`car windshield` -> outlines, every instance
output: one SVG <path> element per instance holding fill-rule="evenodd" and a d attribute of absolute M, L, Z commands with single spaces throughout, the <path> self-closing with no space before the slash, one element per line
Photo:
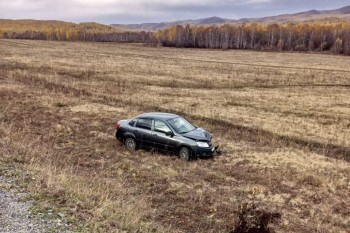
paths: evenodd
<path fill-rule="evenodd" d="M 196 129 L 193 125 L 186 120 L 180 117 L 166 121 L 172 126 L 172 127 L 176 132 L 181 134 L 186 133 L 192 131 Z"/>

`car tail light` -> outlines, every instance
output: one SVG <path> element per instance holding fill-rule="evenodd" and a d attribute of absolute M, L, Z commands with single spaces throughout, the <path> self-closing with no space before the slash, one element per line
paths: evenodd
<path fill-rule="evenodd" d="M 120 128 L 120 124 L 119 121 L 116 125 L 116 129 L 119 129 Z"/>

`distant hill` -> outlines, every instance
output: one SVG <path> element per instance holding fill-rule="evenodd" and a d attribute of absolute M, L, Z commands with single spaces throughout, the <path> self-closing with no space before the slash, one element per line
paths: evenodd
<path fill-rule="evenodd" d="M 41 31 L 51 29 L 53 30 L 56 29 L 68 28 L 73 29 L 84 29 L 85 31 L 104 32 L 108 31 L 112 32 L 116 32 L 121 31 L 114 27 L 113 27 L 97 23 L 91 22 L 77 24 L 68 22 L 53 20 L 34 20 L 28 19 L 18 20 L 4 19 L 0 19 L 0 31 L 23 31 L 32 30 Z"/>
<path fill-rule="evenodd" d="M 77 24 L 68 22 L 52 20 L 34 20 L 28 19 L 22 20 L 0 19 L 0 39 L 4 38 L 15 39 L 28 39 L 51 40 L 79 40 L 98 41 L 107 40 L 100 35 L 109 35 L 119 33 L 123 32 L 117 28 L 101 24 L 91 22 L 87 23 L 81 23 Z"/>
<path fill-rule="evenodd" d="M 350 21 L 350 6 L 345 7 L 333 10 L 321 10 L 323 11 L 313 10 L 303 12 L 291 14 L 287 14 L 258 18 L 243 18 L 238 20 L 215 17 L 193 20 L 183 20 L 171 22 L 152 23 L 136 24 L 112 24 L 111 26 L 126 30 L 137 30 L 154 31 L 163 29 L 171 27 L 178 25 L 184 25 L 188 24 L 197 26 L 204 25 L 213 25 L 232 24 L 255 23 L 264 24 L 279 23 L 281 24 L 291 22 L 319 21 L 326 22 L 331 22 Z"/>
<path fill-rule="evenodd" d="M 207 18 L 194 20 L 185 20 L 170 22 L 154 23 L 134 24 L 113 24 L 109 25 L 111 26 L 127 30 L 127 29 L 136 30 L 154 31 L 171 27 L 178 25 L 184 25 L 188 24 L 193 25 L 220 25 L 232 21 L 232 20 L 222 18 L 218 17 L 211 17 Z"/>
<path fill-rule="evenodd" d="M 325 10 L 321 11 L 313 10 L 292 14 L 286 14 L 275 16 L 266 17 L 260 18 L 254 18 L 244 19 L 249 22 L 253 22 L 265 24 L 276 23 L 300 22 L 311 21 L 324 21 L 335 22 L 345 20 L 350 20 L 350 6 L 345 7 L 334 10 Z"/>

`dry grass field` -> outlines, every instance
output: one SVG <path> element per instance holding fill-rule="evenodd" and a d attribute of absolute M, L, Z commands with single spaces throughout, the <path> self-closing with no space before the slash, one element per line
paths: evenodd
<path fill-rule="evenodd" d="M 38 41 L 0 40 L 0 131 L 1 175 L 14 175 L 36 200 L 39 211 L 54 207 L 69 216 L 75 227 L 74 231 L 97 232 L 231 232 L 238 224 L 243 205 L 255 205 L 262 213 L 280 213 L 281 217 L 268 226 L 275 232 L 350 232 L 350 57 L 294 53 L 265 53 L 261 52 L 152 48 L 130 44 L 50 42 Z M 167 111 L 181 114 L 196 124 L 211 131 L 224 152 L 208 160 L 182 161 L 175 156 L 167 156 L 141 150 L 133 154 L 114 138 L 115 124 L 119 119 L 129 118 L 146 111 Z"/>

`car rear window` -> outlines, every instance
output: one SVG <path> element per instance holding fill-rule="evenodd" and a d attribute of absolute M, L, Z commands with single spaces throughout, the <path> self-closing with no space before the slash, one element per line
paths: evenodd
<path fill-rule="evenodd" d="M 151 130 L 152 122 L 152 120 L 150 119 L 139 119 L 136 124 L 136 127 L 144 129 Z"/>
<path fill-rule="evenodd" d="M 128 123 L 130 126 L 134 126 L 136 121 L 137 121 L 137 119 L 133 119 Z"/>

